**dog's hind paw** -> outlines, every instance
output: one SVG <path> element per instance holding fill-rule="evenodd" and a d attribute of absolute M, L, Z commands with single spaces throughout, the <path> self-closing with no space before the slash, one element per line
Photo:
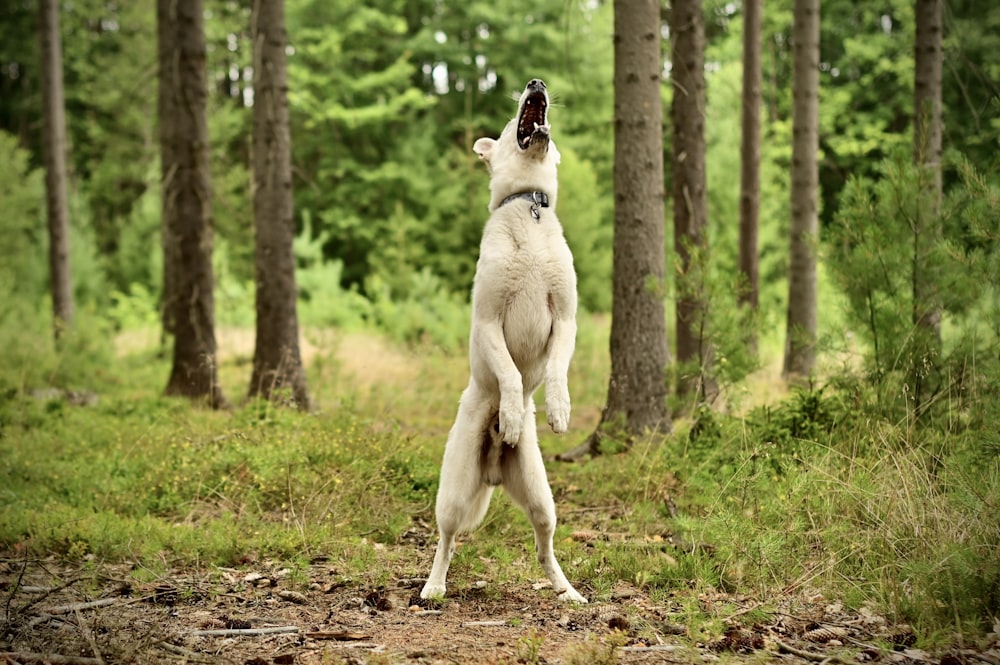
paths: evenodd
<path fill-rule="evenodd" d="M 568 588 L 556 593 L 558 598 L 561 602 L 569 602 L 581 604 L 587 604 L 588 600 L 584 597 L 572 587 L 568 587 Z"/>
<path fill-rule="evenodd" d="M 428 583 L 422 588 L 420 595 L 422 599 L 441 599 L 445 596 L 446 588 L 444 584 L 432 584 Z"/>

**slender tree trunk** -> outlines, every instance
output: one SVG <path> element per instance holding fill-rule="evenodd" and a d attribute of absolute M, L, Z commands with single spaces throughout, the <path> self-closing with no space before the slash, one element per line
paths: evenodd
<path fill-rule="evenodd" d="M 299 346 L 296 302 L 297 296 L 293 245 L 295 231 L 293 213 L 290 132 L 287 96 L 286 41 L 283 0 L 254 0 L 252 30 L 254 60 L 253 157 L 253 205 L 255 229 L 256 303 L 256 343 L 249 395 L 290 400 L 301 409 L 309 409 L 309 400 Z"/>
<path fill-rule="evenodd" d="M 740 292 L 738 300 L 741 306 L 747 309 L 753 320 L 759 306 L 759 266 L 758 243 L 760 185 L 760 123 L 762 78 L 761 57 L 761 32 L 762 0 L 744 0 L 742 107 L 740 195 L 739 267 L 746 289 Z M 755 326 L 748 326 L 745 335 L 747 349 L 754 357 L 758 354 L 758 343 Z"/>
<path fill-rule="evenodd" d="M 679 263 L 677 286 L 676 325 L 677 365 L 680 371 L 677 388 L 679 394 L 701 401 L 712 400 L 718 390 L 711 376 L 712 350 L 709 333 L 709 305 L 705 291 L 706 266 L 708 257 L 704 119 L 705 115 L 705 91 L 704 60 L 705 38 L 701 0 L 673 0 L 670 23 L 671 28 L 673 99 L 672 103 L 674 244 Z"/>
<path fill-rule="evenodd" d="M 942 151 L 942 0 L 916 0 L 915 80 L 914 95 L 914 163 L 924 171 L 921 175 L 921 204 L 917 206 L 917 218 L 914 225 L 913 317 L 917 330 L 915 351 L 911 369 L 914 385 L 914 400 L 917 411 L 921 408 L 928 389 L 929 370 L 936 367 L 941 350 L 941 308 L 929 255 L 940 241 L 941 231 L 939 218 L 942 195 L 941 155 Z"/>
<path fill-rule="evenodd" d="M 645 434 L 670 432 L 671 424 L 666 404 L 667 390 L 666 370 L 670 362 L 664 312 L 664 186 L 663 182 L 660 13 L 658 0 L 614 0 L 615 115 L 613 282 L 612 320 L 610 338 L 611 370 L 607 399 L 598 428 L 585 443 L 562 457 L 571 460 L 588 453 L 598 455 L 603 435 L 621 436 L 627 444 Z"/>
<path fill-rule="evenodd" d="M 165 267 L 165 318 L 172 323 L 174 336 L 173 365 L 166 389 L 167 395 L 179 395 L 205 400 L 215 408 L 226 404 L 217 379 L 212 258 L 211 186 L 206 108 L 207 94 L 205 41 L 202 0 L 157 0 L 160 75 L 160 116 Z"/>
<path fill-rule="evenodd" d="M 784 377 L 793 382 L 806 381 L 814 369 L 817 331 L 817 286 L 818 198 L 818 113 L 820 0 L 794 0 L 792 41 L 793 45 L 793 129 L 791 183 L 791 216 L 789 290 Z"/>
<path fill-rule="evenodd" d="M 932 173 L 931 183 L 939 198 L 942 190 L 941 171 L 942 136 L 942 72 L 943 62 L 942 39 L 942 0 L 916 0 L 915 82 L 914 95 L 914 160 Z"/>
<path fill-rule="evenodd" d="M 170 3 L 157 0 L 157 53 L 159 73 L 158 80 L 157 115 L 158 119 L 161 169 L 161 211 L 162 215 L 161 238 L 164 254 L 163 267 L 163 282 L 160 305 L 162 324 L 161 344 L 165 346 L 176 331 L 174 318 L 177 287 L 175 277 L 176 268 L 180 261 L 176 235 L 169 227 L 170 213 L 176 205 L 176 188 L 174 181 L 177 171 L 175 153 L 176 128 L 174 119 L 176 115 L 175 72 L 177 65 L 175 54 L 176 29 Z"/>
<path fill-rule="evenodd" d="M 66 155 L 67 146 L 62 67 L 62 54 L 58 0 L 39 0 L 39 31 L 42 63 L 41 72 L 43 112 L 44 156 L 46 180 L 46 195 L 49 238 L 49 262 L 55 338 L 59 342 L 61 333 L 72 325 L 74 310 L 70 262 L 69 225 Z"/>

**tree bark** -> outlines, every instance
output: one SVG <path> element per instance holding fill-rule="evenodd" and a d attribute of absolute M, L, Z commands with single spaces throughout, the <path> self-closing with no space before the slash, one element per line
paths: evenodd
<path fill-rule="evenodd" d="M 916 0 L 915 82 L 914 93 L 914 162 L 933 172 L 932 184 L 939 197 L 942 190 L 941 173 L 942 131 L 942 72 L 943 62 L 942 39 L 942 0 Z"/>
<path fill-rule="evenodd" d="M 739 231 L 739 269 L 744 281 L 744 288 L 738 295 L 738 303 L 747 309 L 751 315 L 756 314 L 759 307 L 759 266 L 758 243 L 760 184 L 760 123 L 762 78 L 761 55 L 761 34 L 762 0 L 744 0 L 742 101 L 741 118 L 740 224 Z M 745 335 L 747 350 L 755 357 L 758 352 L 758 342 L 755 326 L 748 326 Z"/>
<path fill-rule="evenodd" d="M 286 41 L 283 0 L 254 0 L 252 29 L 254 60 L 253 159 L 253 206 L 255 229 L 256 325 L 256 343 L 249 394 L 266 398 L 288 400 L 302 409 L 309 409 L 309 400 L 299 346 L 296 299 L 295 257 L 293 247 L 295 230 L 293 212 L 290 132 L 287 93 Z"/>
<path fill-rule="evenodd" d="M 793 136 L 792 143 L 790 256 L 786 343 L 783 372 L 787 381 L 800 382 L 808 379 L 815 366 L 817 323 L 817 284 L 818 202 L 818 113 L 820 0 L 794 0 L 792 41 L 793 49 Z"/>
<path fill-rule="evenodd" d="M 912 320 L 917 329 L 915 339 L 918 343 L 912 362 L 915 407 L 919 411 L 924 401 L 929 368 L 936 367 L 941 350 L 941 308 L 929 255 L 940 241 L 941 231 L 939 218 L 942 195 L 941 155 L 942 151 L 942 0 L 916 0 L 915 78 L 914 95 L 914 162 L 922 171 L 920 178 L 921 198 L 913 228 L 914 255 Z"/>
<path fill-rule="evenodd" d="M 622 436 L 627 444 L 645 434 L 670 432 L 671 424 L 666 403 L 667 391 L 666 370 L 669 362 L 664 309 L 664 186 L 663 182 L 660 12 L 657 0 L 614 0 L 614 77 L 615 113 L 613 283 L 612 320 L 610 338 L 611 370 L 607 399 L 598 428 L 585 443 L 562 457 L 571 460 L 588 453 L 598 455 L 604 434 Z"/>
<path fill-rule="evenodd" d="M 711 377 L 712 349 L 709 334 L 709 308 L 704 285 L 708 257 L 704 119 L 705 115 L 705 87 L 704 64 L 705 37 L 701 0 L 673 0 L 671 12 L 672 71 L 673 175 L 674 245 L 678 259 L 677 300 L 675 319 L 678 377 L 677 394 L 703 401 L 713 399 L 718 389 Z"/>
<path fill-rule="evenodd" d="M 202 0 L 157 0 L 160 76 L 159 99 L 165 268 L 165 319 L 171 321 L 174 335 L 173 363 L 165 394 L 206 400 L 214 408 L 227 404 L 217 380 L 212 257 L 213 238 L 211 210 L 211 187 L 206 109 L 207 94 L 205 41 Z"/>
<path fill-rule="evenodd" d="M 57 344 L 62 333 L 72 325 L 74 308 L 70 262 L 69 224 L 66 157 L 67 145 L 62 66 L 62 54 L 58 0 L 39 0 L 39 30 L 42 64 L 41 70 L 46 197 L 49 238 L 49 262 L 55 337 Z"/>

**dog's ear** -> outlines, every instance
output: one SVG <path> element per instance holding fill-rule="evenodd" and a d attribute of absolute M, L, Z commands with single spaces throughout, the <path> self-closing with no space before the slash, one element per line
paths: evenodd
<path fill-rule="evenodd" d="M 491 154 L 497 142 L 493 139 L 484 137 L 476 140 L 473 147 L 474 152 L 489 165 L 490 165 Z"/>

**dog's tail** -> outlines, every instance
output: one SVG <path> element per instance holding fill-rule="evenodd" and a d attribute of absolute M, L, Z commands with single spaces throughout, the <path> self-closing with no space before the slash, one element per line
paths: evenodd
<path fill-rule="evenodd" d="M 498 486 L 502 484 L 502 456 L 504 452 L 504 443 L 499 432 L 499 412 L 493 414 L 486 422 L 486 427 L 482 434 L 482 446 L 480 460 L 482 475 L 485 482 L 491 486 Z"/>

